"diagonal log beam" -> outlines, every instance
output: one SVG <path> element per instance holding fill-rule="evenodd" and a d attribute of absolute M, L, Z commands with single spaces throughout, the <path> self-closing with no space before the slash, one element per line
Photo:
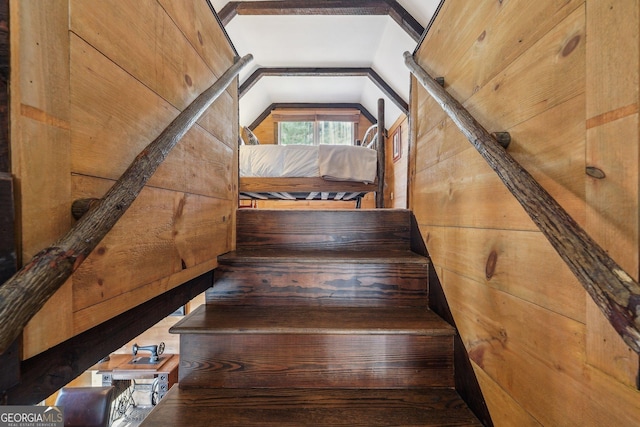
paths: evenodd
<path fill-rule="evenodd" d="M 519 164 L 502 147 L 490 133 L 480 125 L 462 105 L 449 94 L 416 62 L 411 53 L 405 52 L 405 63 L 410 70 L 497 174 L 581 283 L 614 328 L 623 339 L 636 353 L 640 353 L 640 285 L 615 262 L 575 221 L 537 181 Z"/>
<path fill-rule="evenodd" d="M 362 67 L 360 68 L 336 67 L 274 67 L 270 68 L 259 68 L 252 73 L 239 87 L 239 97 L 243 96 L 263 77 L 273 76 L 278 77 L 303 76 L 307 77 L 368 77 L 404 114 L 408 114 L 408 103 L 396 92 L 390 87 L 382 77 L 371 68 Z"/>
<path fill-rule="evenodd" d="M 0 353 L 4 353 L 10 344 L 16 339 L 28 322 L 79 266 L 110 230 L 133 202 L 144 186 L 175 145 L 236 77 L 241 70 L 253 57 L 249 54 L 237 61 L 208 89 L 201 94 L 170 123 L 164 131 L 139 154 L 124 173 L 99 202 L 94 205 L 65 235 L 51 246 L 38 253 L 15 274 L 0 287 Z"/>
<path fill-rule="evenodd" d="M 368 76 L 373 83 L 384 93 L 389 97 L 394 104 L 404 112 L 404 114 L 408 114 L 408 103 L 403 100 L 386 82 L 386 81 L 371 68 Z"/>
<path fill-rule="evenodd" d="M 284 0 L 280 1 L 233 1 L 226 4 L 217 15 L 225 27 L 236 15 L 388 15 L 406 32 L 417 42 L 424 31 L 424 27 L 407 11 L 396 0 Z"/>

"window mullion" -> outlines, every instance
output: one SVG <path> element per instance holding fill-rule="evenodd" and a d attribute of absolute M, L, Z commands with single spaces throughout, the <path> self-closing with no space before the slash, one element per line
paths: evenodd
<path fill-rule="evenodd" d="M 320 141 L 319 140 L 319 129 L 318 122 L 317 120 L 313 122 L 314 124 L 314 145 L 319 145 Z"/>

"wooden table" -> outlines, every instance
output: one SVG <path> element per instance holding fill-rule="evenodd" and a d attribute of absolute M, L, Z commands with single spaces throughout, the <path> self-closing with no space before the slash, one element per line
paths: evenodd
<path fill-rule="evenodd" d="M 166 394 L 170 387 L 178 381 L 179 354 L 162 354 L 158 363 L 153 364 L 135 363 L 131 362 L 135 359 L 140 359 L 140 357 L 129 354 L 111 354 L 110 360 L 96 364 L 90 369 L 98 371 L 102 378 L 102 385 L 107 386 L 118 385 L 114 382 L 123 381 L 127 381 L 129 384 L 131 380 L 142 379 L 158 379 L 157 398 L 158 401 Z"/>

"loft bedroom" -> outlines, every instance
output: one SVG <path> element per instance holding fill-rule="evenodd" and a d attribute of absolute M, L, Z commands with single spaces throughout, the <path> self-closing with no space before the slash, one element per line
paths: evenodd
<path fill-rule="evenodd" d="M 343 123 L 351 129 L 347 144 L 356 145 L 361 143 L 368 129 L 377 123 L 381 114 L 384 121 L 384 134 L 394 143 L 384 159 L 377 160 L 386 164 L 384 182 L 368 183 L 361 189 L 353 188 L 359 177 L 337 171 L 339 180 L 354 182 L 346 187 L 336 182 L 305 181 L 280 184 L 272 179 L 276 171 L 262 171 L 270 180 L 246 180 L 246 188 L 243 174 L 260 170 L 259 166 L 250 167 L 250 160 L 243 156 L 243 151 L 252 152 L 252 160 L 262 166 L 261 152 L 279 153 L 290 149 L 240 148 L 241 206 L 282 207 L 288 206 L 300 208 L 306 205 L 333 208 L 361 206 L 369 208 L 377 206 L 406 207 L 407 192 L 406 181 L 408 141 L 408 126 L 409 72 L 404 64 L 403 53 L 415 49 L 425 28 L 439 5 L 438 1 L 422 2 L 410 1 L 399 3 L 371 2 L 356 4 L 345 2 L 330 2 L 296 8 L 296 3 L 261 2 L 252 4 L 220 1 L 211 3 L 219 13 L 220 18 L 239 55 L 251 53 L 255 60 L 239 74 L 239 117 L 242 141 L 248 142 L 247 132 L 262 145 L 283 144 L 283 131 L 292 126 L 305 126 L 312 145 L 325 144 L 318 136 L 318 125 Z M 367 166 L 349 164 L 345 166 L 357 171 L 361 167 L 375 170 L 375 164 Z M 291 177 L 301 172 L 289 169 L 277 171 Z M 324 171 L 314 173 L 312 168 L 309 176 L 323 175 Z M 338 162 L 329 162 L 319 164 L 332 166 Z M 376 202 L 375 192 L 383 193 Z M 336 203 L 321 203 L 329 198 Z M 293 144 L 304 144 L 302 139 Z"/>

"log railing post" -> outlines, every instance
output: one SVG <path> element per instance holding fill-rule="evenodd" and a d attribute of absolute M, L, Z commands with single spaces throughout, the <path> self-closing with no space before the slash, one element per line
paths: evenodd
<path fill-rule="evenodd" d="M 70 229 L 68 233 L 51 246 L 38 253 L 13 276 L 0 286 L 0 354 L 4 352 L 18 336 L 29 321 L 77 268 L 111 229 L 132 203 L 158 167 L 181 138 L 233 81 L 244 66 L 253 59 L 250 54 L 239 59 L 209 88 L 200 95 L 173 120 L 161 134 L 140 153 L 102 199 L 92 205 L 89 211 Z"/>
<path fill-rule="evenodd" d="M 640 285 L 615 262 L 574 220 L 557 202 L 496 140 L 491 134 L 478 123 L 462 105 L 449 94 L 421 67 L 417 64 L 411 53 L 405 52 L 405 63 L 415 77 L 438 103 L 500 178 L 572 271 L 609 321 L 622 338 L 635 352 L 640 353 Z"/>
<path fill-rule="evenodd" d="M 384 208 L 384 194 L 385 172 L 385 127 L 385 106 L 384 99 L 378 99 L 378 106 L 377 141 L 376 145 L 378 154 L 377 170 L 378 180 L 378 189 L 376 193 L 376 208 Z"/>

